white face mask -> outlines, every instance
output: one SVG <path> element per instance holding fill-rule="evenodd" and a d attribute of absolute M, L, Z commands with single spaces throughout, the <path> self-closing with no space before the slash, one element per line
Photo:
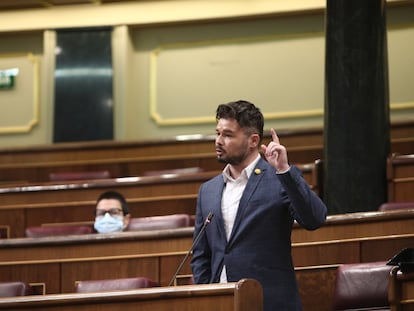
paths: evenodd
<path fill-rule="evenodd" d="M 95 220 L 94 227 L 97 232 L 102 233 L 116 232 L 121 231 L 124 229 L 124 225 L 123 218 L 122 216 L 112 216 L 108 213 L 107 212 L 104 216 L 100 216 L 95 218 Z"/>

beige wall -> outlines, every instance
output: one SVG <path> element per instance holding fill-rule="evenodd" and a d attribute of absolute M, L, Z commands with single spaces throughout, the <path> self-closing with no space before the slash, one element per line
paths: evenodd
<path fill-rule="evenodd" d="M 0 13 L 0 67 L 13 60 L 10 55 L 30 55 L 36 58 L 39 73 L 31 78 L 38 80 L 39 93 L 31 92 L 33 98 L 27 99 L 27 91 L 32 81 L 27 79 L 29 70 L 24 70 L 26 86 L 12 91 L 26 94 L 24 102 L 11 105 L 5 91 L 0 91 L 0 105 L 7 108 L 7 115 L 0 116 L 0 146 L 46 144 L 52 142 L 53 116 L 53 79 L 55 35 L 53 28 L 113 25 L 114 92 L 115 100 L 115 135 L 117 140 L 130 140 L 169 137 L 186 134 L 212 134 L 214 130 L 214 111 L 217 104 L 241 98 L 250 100 L 261 106 L 266 118 L 265 128 L 323 127 L 324 57 L 324 1 L 219 1 L 183 2 L 179 1 L 156 1 L 130 2 L 105 6 L 84 6 L 53 9 L 53 12 L 43 10 Z M 410 81 L 414 81 L 414 5 L 401 7 L 392 5 L 388 9 L 388 33 L 391 113 L 392 120 L 414 119 L 414 89 Z M 33 113 L 33 103 L 37 103 L 38 113 L 37 121 L 30 127 L 22 128 Z"/>

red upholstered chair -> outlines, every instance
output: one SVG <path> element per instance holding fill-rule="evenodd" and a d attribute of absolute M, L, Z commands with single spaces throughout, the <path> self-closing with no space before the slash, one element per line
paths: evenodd
<path fill-rule="evenodd" d="M 378 209 L 380 211 L 398 210 L 403 209 L 414 209 L 414 202 L 388 202 L 381 204 Z"/>
<path fill-rule="evenodd" d="M 126 290 L 142 288 L 156 287 L 159 285 L 154 281 L 145 277 L 135 277 L 133 278 L 121 278 L 117 279 L 95 280 L 90 280 L 80 281 L 76 282 L 75 287 L 75 291 L 79 293 L 90 292 L 98 292 L 116 290 Z"/>
<path fill-rule="evenodd" d="M 52 181 L 64 181 L 83 180 L 104 179 L 112 178 L 111 177 L 110 172 L 105 170 L 103 171 L 93 171 L 75 172 L 71 172 L 53 173 L 49 174 L 49 180 Z"/>
<path fill-rule="evenodd" d="M 31 293 L 31 287 L 27 284 L 23 282 L 0 282 L 0 297 L 6 297 L 23 296 L 30 295 Z"/>
<path fill-rule="evenodd" d="M 360 263 L 352 264 L 344 264 L 339 266 L 337 270 L 333 304 L 333 310 L 390 310 L 388 299 L 388 278 L 392 267 L 381 261 L 381 262 Z"/>
<path fill-rule="evenodd" d="M 25 236 L 35 238 L 40 237 L 63 236 L 85 234 L 89 234 L 94 232 L 92 226 L 82 225 L 63 225 L 61 226 L 39 226 L 27 227 L 25 230 Z"/>
<path fill-rule="evenodd" d="M 128 226 L 126 230 L 129 231 L 152 230 L 171 229 L 185 227 L 189 227 L 191 224 L 191 219 L 190 215 L 186 214 L 174 214 L 170 215 L 165 215 L 159 216 L 145 217 L 131 218 Z"/>

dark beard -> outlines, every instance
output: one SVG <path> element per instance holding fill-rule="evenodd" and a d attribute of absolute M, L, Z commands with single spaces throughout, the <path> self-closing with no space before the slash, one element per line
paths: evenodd
<path fill-rule="evenodd" d="M 246 154 L 239 154 L 241 155 L 230 157 L 231 158 L 217 157 L 217 159 L 220 163 L 233 165 L 237 165 L 243 162 L 246 157 Z"/>

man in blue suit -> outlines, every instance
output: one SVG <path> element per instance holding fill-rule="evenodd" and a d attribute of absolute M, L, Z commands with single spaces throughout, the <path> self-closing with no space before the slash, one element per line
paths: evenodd
<path fill-rule="evenodd" d="M 218 106 L 216 113 L 216 154 L 219 161 L 226 164 L 223 173 L 204 183 L 200 188 L 198 196 L 194 237 L 199 239 L 193 250 L 191 265 L 195 283 L 235 282 L 243 278 L 253 278 L 261 283 L 263 290 L 265 311 L 302 310 L 291 254 L 291 231 L 294 220 L 308 230 L 317 229 L 325 223 L 327 207 L 309 187 L 298 168 L 288 163 L 287 150 L 280 143 L 275 130 L 271 128 L 272 140 L 267 146 L 261 143 L 263 135 L 264 119 L 260 110 L 250 102 L 240 100 Z M 203 234 L 199 235 L 209 213 L 214 214 L 213 218 Z M 261 148 L 265 161 L 260 155 L 259 148 Z"/>

